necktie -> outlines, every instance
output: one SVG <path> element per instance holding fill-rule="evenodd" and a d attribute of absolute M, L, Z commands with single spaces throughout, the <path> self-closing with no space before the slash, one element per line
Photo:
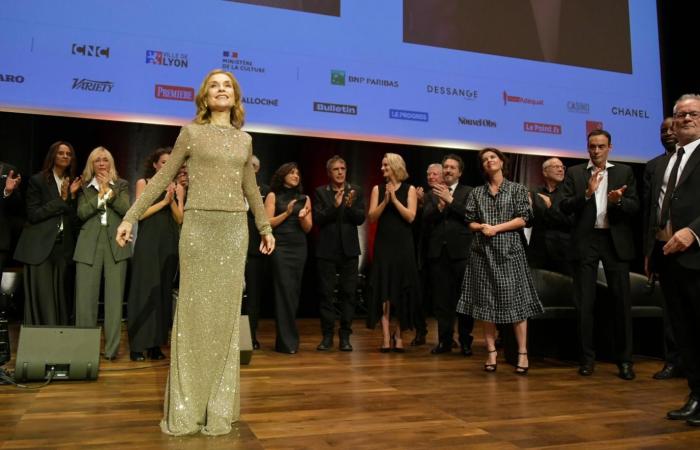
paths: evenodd
<path fill-rule="evenodd" d="M 663 229 L 669 219 L 669 211 L 671 202 L 676 185 L 676 182 L 680 163 L 684 154 L 684 150 L 681 146 L 676 153 L 676 160 L 669 177 L 662 205 L 659 223 L 659 227 Z"/>

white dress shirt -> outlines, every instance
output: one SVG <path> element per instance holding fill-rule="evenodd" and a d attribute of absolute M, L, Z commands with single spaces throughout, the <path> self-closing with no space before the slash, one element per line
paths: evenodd
<path fill-rule="evenodd" d="M 103 197 L 99 197 L 100 186 L 95 176 L 91 181 L 88 186 L 92 186 L 94 188 L 98 191 L 97 209 L 102 211 L 100 214 L 100 222 L 102 226 L 107 226 L 107 219 L 106 202 L 110 199 L 113 192 L 111 188 L 105 193 Z M 114 185 L 114 181 L 109 181 L 109 183 L 112 187 Z"/>
<path fill-rule="evenodd" d="M 594 195 L 595 195 L 596 209 L 596 218 L 594 228 L 599 229 L 609 229 L 609 222 L 607 216 L 607 206 L 608 184 L 608 168 L 615 166 L 606 160 L 605 169 L 598 174 L 600 181 Z M 590 159 L 587 166 L 589 170 L 596 167 Z"/>

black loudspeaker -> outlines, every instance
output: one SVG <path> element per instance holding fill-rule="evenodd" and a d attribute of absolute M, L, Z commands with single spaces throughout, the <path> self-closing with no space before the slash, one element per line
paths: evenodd
<path fill-rule="evenodd" d="M 249 317 L 246 315 L 241 315 L 239 324 L 240 330 L 239 344 L 240 354 L 240 365 L 249 365 L 252 358 L 253 350 Z"/>
<path fill-rule="evenodd" d="M 57 380 L 95 380 L 98 376 L 100 357 L 100 327 L 64 327 L 42 326 L 21 326 L 20 330 L 15 370 L 15 381 L 46 380 L 53 372 L 52 379 Z"/>

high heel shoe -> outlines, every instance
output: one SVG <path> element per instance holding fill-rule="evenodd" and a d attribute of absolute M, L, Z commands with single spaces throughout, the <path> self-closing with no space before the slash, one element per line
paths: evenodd
<path fill-rule="evenodd" d="M 484 365 L 483 371 L 484 369 L 484 371 L 492 373 L 492 372 L 496 372 L 497 368 L 497 362 L 492 364 L 486 363 Z M 495 353 L 498 351 L 495 349 L 492 350 L 487 350 L 488 354 Z"/>
<path fill-rule="evenodd" d="M 380 352 L 383 353 L 388 353 L 391 351 L 392 347 L 392 341 L 390 337 L 390 345 L 387 347 L 381 346 L 379 349 Z"/>
<path fill-rule="evenodd" d="M 405 353 L 405 351 L 404 347 L 397 347 L 396 342 L 396 337 L 394 333 L 391 338 L 391 343 L 392 351 L 396 353 Z"/>
<path fill-rule="evenodd" d="M 520 375 L 522 376 L 527 375 L 529 368 L 529 360 L 528 362 L 528 367 L 524 367 L 519 365 L 516 365 L 514 372 L 515 374 Z M 527 356 L 527 352 L 519 352 L 518 355 L 522 355 Z"/>

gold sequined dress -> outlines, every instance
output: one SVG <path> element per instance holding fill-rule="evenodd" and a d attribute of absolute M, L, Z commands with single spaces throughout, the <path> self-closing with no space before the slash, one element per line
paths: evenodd
<path fill-rule="evenodd" d="M 189 178 L 188 195 L 179 245 L 180 265 L 180 288 L 172 332 L 170 368 L 164 403 L 164 416 L 160 425 L 164 433 L 178 435 L 199 433 L 217 435 L 229 433 L 233 422 L 238 420 L 240 412 L 239 351 L 239 322 L 248 235 L 245 197 L 254 215 L 257 229 L 262 235 L 271 233 L 250 161 L 252 153 L 252 140 L 249 134 L 232 127 L 222 127 L 211 124 L 189 124 L 182 128 L 168 162 L 151 180 L 142 195 L 125 215 L 124 220 L 134 224 L 174 177 L 183 163 L 187 163 Z"/>

